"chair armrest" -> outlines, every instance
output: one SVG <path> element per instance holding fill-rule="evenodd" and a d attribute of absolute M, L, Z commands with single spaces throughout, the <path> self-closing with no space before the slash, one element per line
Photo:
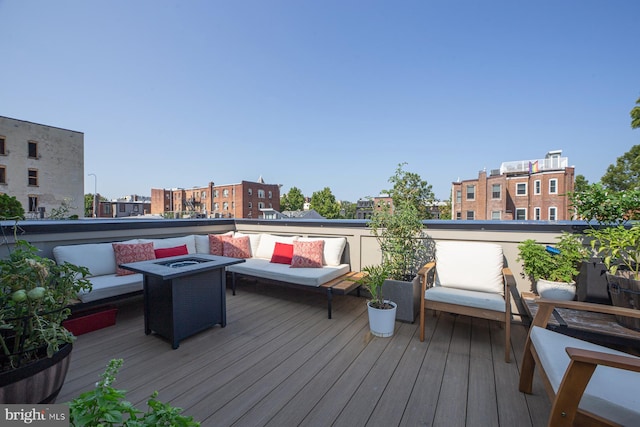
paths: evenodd
<path fill-rule="evenodd" d="M 579 362 L 606 366 L 619 369 L 623 369 L 636 372 L 640 372 L 640 359 L 636 357 L 626 356 L 602 352 L 571 347 L 567 347 L 565 350 L 571 359 Z"/>
<path fill-rule="evenodd" d="M 435 268 L 436 263 L 432 261 L 424 265 L 418 272 L 418 276 L 420 276 L 421 288 L 421 298 L 423 301 L 427 285 L 427 278 L 429 274 L 430 271 L 434 268 Z"/>
<path fill-rule="evenodd" d="M 435 267 L 436 263 L 432 261 L 426 264 L 418 271 L 418 275 L 424 275 L 428 274 L 429 270 L 430 270 Z"/>
<path fill-rule="evenodd" d="M 562 301 L 539 298 L 535 300 L 538 305 L 538 311 L 534 319 L 532 324 L 536 326 L 546 327 L 551 314 L 554 308 L 565 308 L 569 309 L 594 312 L 607 314 L 624 316 L 629 317 L 640 318 L 640 310 L 619 307 L 607 305 L 575 301 Z"/>

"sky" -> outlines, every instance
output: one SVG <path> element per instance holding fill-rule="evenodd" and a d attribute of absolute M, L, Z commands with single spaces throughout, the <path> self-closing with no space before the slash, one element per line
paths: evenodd
<path fill-rule="evenodd" d="M 477 178 L 479 171 L 499 168 L 502 162 L 543 158 L 548 151 L 560 149 L 578 173 L 597 183 L 610 165 L 640 141 L 640 130 L 631 130 L 629 113 L 640 96 L 640 0 L 385 0 L 0 0 L 0 115 L 84 133 L 85 193 L 97 192 L 110 199 L 132 194 L 149 196 L 152 188 L 186 188 L 256 181 L 282 185 L 281 194 L 296 186 L 306 197 L 329 186 L 336 199 L 351 201 L 373 196 L 390 187 L 389 181 L 399 164 L 428 182 L 438 199 L 448 200 L 452 181 Z"/>

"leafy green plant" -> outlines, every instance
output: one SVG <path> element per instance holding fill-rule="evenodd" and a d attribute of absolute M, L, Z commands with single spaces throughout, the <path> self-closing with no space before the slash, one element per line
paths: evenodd
<path fill-rule="evenodd" d="M 63 344 L 73 342 L 74 336 L 63 327 L 62 323 L 70 314 L 69 306 L 80 290 L 91 290 L 91 284 L 86 278 L 89 274 L 89 269 L 68 263 L 58 265 L 51 259 L 37 256 L 38 249 L 24 240 L 16 240 L 14 249 L 10 253 L 8 258 L 0 259 L 0 332 L 1 362 L 0 371 L 11 370 L 22 364 L 44 357 L 52 357 Z"/>
<path fill-rule="evenodd" d="M 541 279 L 550 281 L 572 283 L 579 272 L 579 263 L 587 259 L 589 252 L 579 237 L 573 234 L 564 232 L 560 238 L 555 248 L 548 248 L 532 239 L 526 240 L 518 245 L 519 255 L 516 262 L 523 261 L 523 276 L 529 277 L 534 283 Z"/>
<path fill-rule="evenodd" d="M 125 399 L 127 391 L 116 389 L 112 386 L 117 374 L 123 363 L 123 359 L 112 359 L 93 390 L 84 393 L 69 403 L 70 411 L 70 426 L 125 426 L 129 427 L 150 426 L 184 427 L 199 426 L 200 423 L 193 421 L 193 417 L 181 415 L 182 409 L 174 407 L 169 404 L 161 402 L 156 399 L 158 395 L 157 391 L 153 393 L 147 403 L 149 408 L 146 412 L 142 412 Z"/>
<path fill-rule="evenodd" d="M 366 274 L 356 282 L 359 283 L 371 294 L 371 300 L 370 305 L 375 308 L 384 309 L 392 308 L 392 306 L 384 302 L 384 298 L 382 292 L 384 281 L 389 278 L 392 270 L 390 266 L 384 262 L 380 265 L 368 266 L 363 267 L 362 271 Z"/>
<path fill-rule="evenodd" d="M 586 230 L 585 233 L 592 238 L 591 243 L 592 248 L 596 249 L 603 260 L 603 262 L 610 273 L 615 275 L 621 267 L 629 271 L 633 278 L 637 280 L 640 279 L 640 224 L 637 223 L 630 227 L 623 225 L 619 225 L 615 227 L 610 227 Z"/>
<path fill-rule="evenodd" d="M 615 191 L 605 187 L 599 183 L 594 183 L 577 192 L 569 193 L 568 195 L 571 205 L 575 210 L 579 217 L 587 221 L 595 220 L 600 224 L 622 224 L 631 219 L 638 219 L 640 206 L 640 190 L 635 190 Z"/>
<path fill-rule="evenodd" d="M 0 219 L 6 220 L 9 219 L 19 220 L 20 219 L 24 219 L 25 211 L 21 204 L 15 196 L 10 196 L 6 194 L 0 194 Z"/>

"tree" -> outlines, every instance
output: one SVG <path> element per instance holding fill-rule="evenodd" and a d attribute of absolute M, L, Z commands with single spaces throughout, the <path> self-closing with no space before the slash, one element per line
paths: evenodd
<path fill-rule="evenodd" d="M 15 196 L 10 196 L 6 194 L 0 194 L 0 219 L 5 220 L 15 220 L 24 219 L 25 212 L 22 205 Z"/>
<path fill-rule="evenodd" d="M 580 174 L 575 176 L 574 185 L 574 192 L 578 193 L 583 191 L 586 190 L 589 185 L 589 184 L 588 180 L 584 177 L 585 176 Z"/>
<path fill-rule="evenodd" d="M 357 204 L 352 202 L 346 201 L 342 201 L 338 204 L 340 204 L 340 217 L 344 219 L 355 219 L 356 215 L 356 210 Z"/>
<path fill-rule="evenodd" d="M 323 190 L 313 193 L 310 202 L 310 208 L 316 210 L 319 214 L 328 219 L 336 219 L 340 217 L 340 206 L 337 202 L 329 187 L 325 187 Z"/>
<path fill-rule="evenodd" d="M 300 189 L 294 186 L 285 194 L 281 198 L 280 205 L 281 211 L 293 211 L 302 210 L 304 206 L 304 197 Z"/>
<path fill-rule="evenodd" d="M 404 203 L 408 203 L 414 206 L 422 219 L 428 219 L 432 217 L 429 211 L 428 206 L 434 202 L 435 197 L 431 186 L 416 173 L 406 171 L 402 168 L 408 163 L 404 162 L 399 164 L 394 175 L 387 180 L 394 186 L 389 190 L 383 190 L 383 193 L 389 194 L 393 201 L 394 206 L 398 206 Z"/>
<path fill-rule="evenodd" d="M 451 214 L 452 212 L 452 206 L 451 197 L 449 197 L 449 199 L 445 201 L 445 204 L 439 207 L 440 218 L 438 219 L 445 220 L 451 220 L 452 218 Z"/>
<path fill-rule="evenodd" d="M 634 190 L 640 188 L 640 145 L 635 145 L 626 153 L 622 156 L 617 158 L 616 163 L 609 166 L 606 172 L 602 177 L 601 182 L 605 188 L 615 191 L 619 191 Z"/>
<path fill-rule="evenodd" d="M 636 102 L 636 106 L 630 111 L 631 121 L 631 127 L 634 129 L 640 128 L 640 97 Z"/>

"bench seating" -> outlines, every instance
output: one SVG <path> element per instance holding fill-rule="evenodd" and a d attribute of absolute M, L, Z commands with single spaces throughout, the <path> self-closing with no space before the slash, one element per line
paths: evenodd
<path fill-rule="evenodd" d="M 534 370 L 537 367 L 552 403 L 551 413 L 548 422 L 548 426 L 594 425 L 638 425 L 640 421 L 640 358 L 618 351 L 545 329 L 555 307 L 566 308 L 629 316 L 640 318 L 640 310 L 627 309 L 598 304 L 569 301 L 557 301 L 541 299 L 537 301 L 539 307 L 530 329 L 525 347 L 519 386 L 521 392 L 531 394 Z"/>

